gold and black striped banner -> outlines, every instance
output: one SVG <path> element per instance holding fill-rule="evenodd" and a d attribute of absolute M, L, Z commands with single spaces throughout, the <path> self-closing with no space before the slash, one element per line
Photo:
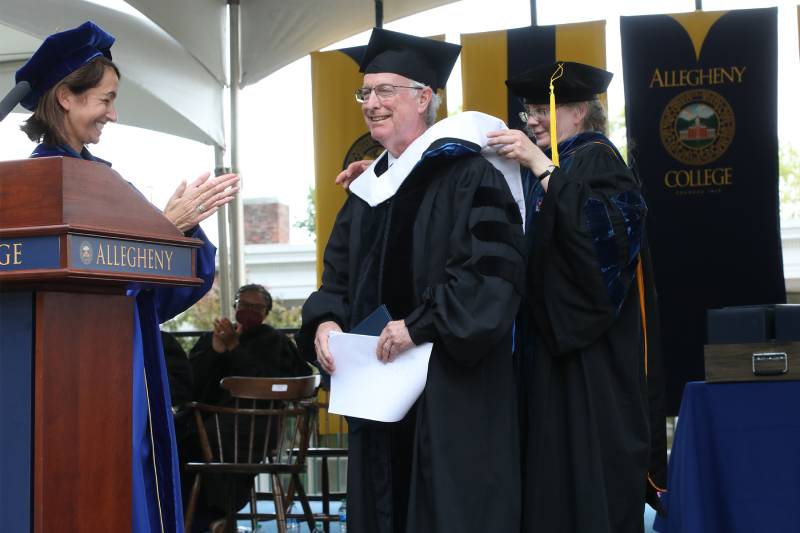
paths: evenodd
<path fill-rule="evenodd" d="M 462 51 L 463 110 L 479 111 L 501 118 L 511 127 L 521 127 L 517 112 L 522 111 L 521 103 L 506 89 L 505 80 L 535 66 L 560 60 L 580 62 L 602 68 L 606 67 L 605 21 L 594 21 L 583 23 L 529 27 L 489 32 L 461 35 Z"/>
<path fill-rule="evenodd" d="M 311 57 L 315 171 L 316 177 L 315 187 L 317 248 L 317 276 L 319 285 L 321 279 L 323 254 L 336 216 L 348 194 L 339 186 L 334 184 L 334 178 L 344 167 L 349 154 L 361 146 L 361 153 L 354 160 L 376 155 L 375 151 L 381 148 L 370 138 L 360 107 L 354 98 L 354 92 L 362 83 L 363 75 L 359 71 L 359 63 L 364 46 L 340 50 L 312 53 Z"/>

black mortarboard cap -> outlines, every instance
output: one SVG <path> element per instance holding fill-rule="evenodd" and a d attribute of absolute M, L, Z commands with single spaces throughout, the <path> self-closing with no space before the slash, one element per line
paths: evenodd
<path fill-rule="evenodd" d="M 444 87 L 461 50 L 461 46 L 437 40 L 409 35 L 378 28 L 374 28 L 360 64 L 360 71 L 366 74 L 387 72 L 401 75 L 429 86 L 434 90 Z"/>
<path fill-rule="evenodd" d="M 88 21 L 76 28 L 48 36 L 24 66 L 16 72 L 16 83 L 27 81 L 32 89 L 19 103 L 25 108 L 33 112 L 42 95 L 66 76 L 97 57 L 102 55 L 111 60 L 110 48 L 116 39 L 94 23 Z"/>
<path fill-rule="evenodd" d="M 554 90 L 556 102 L 560 104 L 590 100 L 595 96 L 606 91 L 614 74 L 603 69 L 580 63 L 566 61 L 552 63 L 535 67 L 505 81 L 509 89 L 517 96 L 524 99 L 526 103 L 537 105 L 548 104 L 550 100 L 550 91 L 549 87 L 551 78 L 558 68 L 559 64 L 563 64 L 563 73 L 554 80 Z"/>

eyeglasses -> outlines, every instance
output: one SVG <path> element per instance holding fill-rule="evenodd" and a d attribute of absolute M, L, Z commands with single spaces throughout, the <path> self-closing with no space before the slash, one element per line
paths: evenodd
<path fill-rule="evenodd" d="M 550 115 L 550 108 L 545 106 L 539 107 L 535 107 L 530 106 L 526 107 L 527 111 L 518 112 L 519 117 L 523 122 L 527 123 L 530 117 L 532 117 L 539 122 L 548 120 Z"/>
<path fill-rule="evenodd" d="M 423 89 L 423 87 L 403 86 L 388 84 L 381 84 L 374 87 L 364 87 L 356 89 L 355 94 L 356 101 L 360 103 L 364 103 L 369 100 L 370 94 L 374 91 L 377 97 L 381 100 L 393 97 L 397 94 L 397 89 L 402 88 L 406 88 L 418 90 Z"/>
<path fill-rule="evenodd" d="M 234 304 L 234 307 L 238 309 L 244 309 L 251 310 L 259 312 L 265 312 L 268 307 L 264 304 L 259 304 L 242 301 L 237 300 Z"/>

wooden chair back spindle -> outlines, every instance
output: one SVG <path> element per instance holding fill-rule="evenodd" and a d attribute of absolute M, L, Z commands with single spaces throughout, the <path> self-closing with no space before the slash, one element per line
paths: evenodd
<path fill-rule="evenodd" d="M 192 403 L 203 462 L 187 462 L 185 469 L 196 474 L 186 518 L 185 531 L 189 532 L 204 475 L 229 476 L 240 480 L 248 475 L 268 474 L 273 484 L 272 492 L 275 508 L 274 514 L 258 513 L 253 482 L 250 483 L 250 517 L 254 530 L 260 518 L 276 519 L 279 533 L 285 533 L 286 514 L 296 496 L 301 503 L 305 520 L 311 530 L 314 526 L 314 519 L 300 477 L 305 470 L 306 451 L 308 447 L 309 431 L 315 411 L 314 399 L 319 380 L 318 376 L 295 378 L 269 378 L 227 377 L 220 382 L 220 386 L 228 391 L 234 400 L 233 406 L 215 406 L 198 403 Z M 230 503 L 226 515 L 226 531 L 235 532 L 236 511 Z M 215 436 L 215 446 L 210 445 L 209 431 Z M 283 487 L 283 479 L 289 478 L 288 487 Z"/>

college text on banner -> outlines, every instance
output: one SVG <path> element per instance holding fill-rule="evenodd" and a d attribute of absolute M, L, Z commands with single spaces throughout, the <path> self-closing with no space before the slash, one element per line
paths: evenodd
<path fill-rule="evenodd" d="M 778 194 L 777 95 L 777 8 L 733 11 L 622 17 L 621 28 L 629 157 L 638 166 L 648 207 L 648 236 L 653 254 L 661 319 L 669 414 L 677 414 L 683 386 L 689 380 L 703 379 L 703 353 L 707 309 L 728 306 L 786 302 L 781 251 Z"/>

